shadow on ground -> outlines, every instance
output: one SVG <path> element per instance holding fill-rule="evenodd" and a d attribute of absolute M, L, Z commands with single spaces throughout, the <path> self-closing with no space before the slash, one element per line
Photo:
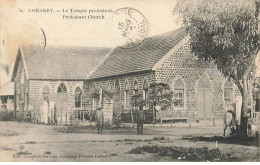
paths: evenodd
<path fill-rule="evenodd" d="M 208 149 L 207 147 L 199 148 L 190 148 L 171 146 L 165 146 L 154 145 L 150 146 L 146 146 L 140 147 L 135 148 L 128 152 L 130 154 L 142 154 L 146 152 L 149 153 L 157 154 L 160 156 L 166 157 L 170 157 L 174 160 L 183 161 L 215 161 L 238 161 L 240 160 L 236 157 L 230 155 L 232 154 L 225 154 L 221 153 L 219 149 Z"/>
<path fill-rule="evenodd" d="M 181 139 L 188 140 L 191 142 L 201 141 L 210 142 L 215 142 L 229 144 L 236 144 L 248 146 L 253 146 L 257 147 L 257 141 L 256 137 L 246 137 L 230 136 L 225 137 L 221 136 L 206 137 L 202 136 L 187 136 L 189 137 L 184 137 Z"/>
<path fill-rule="evenodd" d="M 92 133 L 97 134 L 97 130 L 95 126 L 82 126 L 78 127 L 74 126 L 68 126 L 66 127 L 57 127 L 52 130 L 54 130 L 61 133 L 77 133 L 94 134 Z M 113 128 L 108 128 L 103 130 L 101 133 L 101 134 L 114 135 L 112 134 L 128 135 L 132 135 L 137 134 L 137 132 L 136 128 L 130 127 L 121 127 L 119 128 L 115 127 L 111 127 Z M 144 133 L 144 135 L 152 135 L 156 134 L 156 130 L 155 132 L 153 132 L 148 129 L 146 129 Z"/>

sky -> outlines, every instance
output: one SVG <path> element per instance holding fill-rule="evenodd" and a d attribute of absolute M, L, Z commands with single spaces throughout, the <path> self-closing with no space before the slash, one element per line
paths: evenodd
<path fill-rule="evenodd" d="M 0 0 L 0 63 L 6 63 L 13 66 L 19 45 L 24 44 L 43 44 L 41 27 L 46 35 L 46 46 L 55 45 L 80 46 L 91 47 L 113 47 L 117 46 L 116 38 L 113 32 L 115 27 L 110 26 L 114 10 L 127 7 L 133 8 L 139 11 L 143 14 L 147 21 L 148 27 L 148 37 L 170 31 L 181 26 L 177 23 L 177 18 L 173 13 L 173 9 L 177 0 L 95 0 L 17 0 Z M 100 9 L 112 10 L 113 12 L 107 13 L 95 13 L 91 15 L 104 15 L 104 19 L 81 19 L 73 20 L 63 19 L 63 15 L 90 15 L 85 13 L 81 14 L 77 13 L 64 13 L 63 10 L 71 10 L 91 10 Z M 46 9 L 61 10 L 61 12 L 48 13 L 42 12 L 28 12 L 36 9 Z M 10 76 L 1 80 L 2 82 L 10 79 Z M 260 62 L 260 58 L 259 57 L 257 61 L 258 66 Z M 4 74 L 0 73 L 2 79 Z"/>
<path fill-rule="evenodd" d="M 8 46 L 8 61 L 13 61 L 15 57 L 16 47 L 21 43 L 41 43 L 41 28 L 43 29 L 47 40 L 47 45 L 66 45 L 79 46 L 102 47 L 116 47 L 113 34 L 113 28 L 109 24 L 112 18 L 112 13 L 97 13 L 92 15 L 104 15 L 104 20 L 93 20 L 89 19 L 79 20 L 69 20 L 63 19 L 63 15 L 71 15 L 64 13 L 44 13 L 28 12 L 29 9 L 44 9 L 67 10 L 74 9 L 79 10 L 84 9 L 88 10 L 99 9 L 112 9 L 113 12 L 120 8 L 129 7 L 139 10 L 145 17 L 148 23 L 148 36 L 151 36 L 170 31 L 175 29 L 179 26 L 176 23 L 176 18 L 173 14 L 173 8 L 175 4 L 176 0 L 163 0 L 159 1 L 155 0 L 115 0 L 111 1 L 105 0 L 90 0 L 86 1 L 80 0 L 73 1 L 69 0 L 47 0 L 43 1 L 37 0 L 0 0 L 0 12 L 1 16 L 0 21 L 0 30 L 4 31 L 6 36 L 5 44 Z M 83 14 L 73 13 L 76 15 L 85 15 Z M 23 13 L 19 11 L 23 9 Z"/>
<path fill-rule="evenodd" d="M 147 19 L 148 29 L 147 37 L 159 34 L 173 30 L 180 26 L 176 23 L 176 16 L 173 15 L 173 9 L 176 3 L 176 0 L 126 0 L 72 0 L 7 0 L 0 0 L 0 63 L 10 64 L 12 69 L 19 45 L 26 44 L 42 44 L 42 28 L 46 37 L 46 47 L 53 45 L 78 46 L 91 47 L 108 47 L 112 48 L 117 46 L 116 38 L 114 34 L 114 27 L 110 25 L 114 11 L 119 10 L 117 9 L 128 7 L 136 9 Z M 71 9 L 76 10 L 90 10 L 103 9 L 110 10 L 113 12 L 95 13 L 90 14 L 96 16 L 104 15 L 104 19 L 75 19 L 73 20 L 63 19 L 63 15 L 78 15 L 82 16 L 90 13 L 67 13 L 62 11 Z M 37 10 L 38 9 L 46 9 L 61 10 L 61 12 L 28 12 Z M 10 74 L 8 77 L 2 76 L 5 74 L 1 73 L 0 84 L 10 79 Z"/>

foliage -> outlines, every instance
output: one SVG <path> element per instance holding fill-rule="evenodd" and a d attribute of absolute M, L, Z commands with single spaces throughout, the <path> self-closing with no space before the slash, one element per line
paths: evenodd
<path fill-rule="evenodd" d="M 108 88 L 104 89 L 105 88 L 102 89 L 103 95 L 104 97 L 112 99 L 114 95 L 115 92 Z"/>
<path fill-rule="evenodd" d="M 100 97 L 99 90 L 100 89 L 94 88 L 90 88 L 89 93 L 90 93 L 90 97 L 96 99 L 98 99 Z"/>
<path fill-rule="evenodd" d="M 190 44 L 192 52 L 198 57 L 207 61 L 214 61 L 218 68 L 225 76 L 238 83 L 247 72 L 251 72 L 253 67 L 249 68 L 252 63 L 253 65 L 257 53 L 259 49 L 258 19 L 259 9 L 259 2 L 254 0 L 249 1 L 247 0 L 230 1 L 224 0 L 196 0 L 192 1 L 186 0 L 181 0 L 176 4 L 175 12 L 178 13 L 183 24 L 189 33 L 190 37 Z"/>
<path fill-rule="evenodd" d="M 100 89 L 95 87 L 92 87 L 89 89 L 90 97 L 95 99 L 99 99 L 100 95 Z M 112 99 L 114 95 L 114 92 L 112 90 L 106 89 L 102 89 L 103 98 L 104 97 Z"/>
<path fill-rule="evenodd" d="M 131 102 L 132 106 L 136 107 L 145 105 L 145 100 L 143 99 L 143 95 L 140 93 L 138 93 L 132 96 L 132 101 Z"/>
<path fill-rule="evenodd" d="M 241 135 L 247 136 L 247 126 L 246 117 L 248 106 L 249 95 L 248 80 L 254 76 L 255 72 L 255 60 L 259 50 L 259 37 L 258 26 L 259 8 L 260 4 L 259 0 L 195 0 L 192 1 L 188 0 L 179 0 L 174 10 L 179 16 L 184 26 L 189 33 L 190 37 L 190 44 L 191 50 L 198 58 L 207 62 L 214 62 L 218 69 L 226 77 L 236 84 L 242 96 L 241 124 L 240 131 Z"/>
<path fill-rule="evenodd" d="M 0 114 L 0 121 L 9 121 L 13 120 L 13 111 L 1 111 Z"/>
<path fill-rule="evenodd" d="M 163 110 L 172 105 L 173 97 L 173 93 L 169 85 L 170 84 L 162 83 L 151 83 L 149 87 L 150 90 L 149 91 L 147 102 L 154 106 L 161 106 L 162 110 Z"/>
<path fill-rule="evenodd" d="M 145 152 L 150 153 L 157 153 L 161 156 L 168 156 L 174 158 L 172 159 L 177 159 L 187 161 L 238 161 L 238 157 L 231 157 L 231 154 L 226 155 L 221 153 L 219 149 L 213 149 L 211 150 L 206 147 L 200 148 L 190 148 L 171 146 L 165 146 L 151 145 L 153 146 L 148 146 L 138 147 L 133 149 L 128 153 L 135 154 L 141 154 Z"/>
<path fill-rule="evenodd" d="M 1 67 L 6 73 L 8 76 L 10 73 L 10 65 L 1 63 Z"/>
<path fill-rule="evenodd" d="M 259 94 L 260 94 L 260 78 L 255 78 L 253 81 L 253 95 L 254 99 L 257 99 Z"/>

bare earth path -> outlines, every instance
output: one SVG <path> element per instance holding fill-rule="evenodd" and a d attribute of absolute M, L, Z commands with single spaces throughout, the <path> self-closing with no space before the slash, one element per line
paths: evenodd
<path fill-rule="evenodd" d="M 155 154 L 151 154 L 147 153 L 143 154 L 128 154 L 130 150 L 139 146 L 150 145 L 178 146 L 187 147 L 208 147 L 210 150 L 216 148 L 216 142 L 192 141 L 186 140 L 181 138 L 188 136 L 203 136 L 210 137 L 222 135 L 222 126 L 212 127 L 196 127 L 188 128 L 185 126 L 165 127 L 145 125 L 144 135 L 138 135 L 135 128 L 128 127 L 116 129 L 104 130 L 101 135 L 97 133 L 94 127 L 85 126 L 85 127 L 74 128 L 63 126 L 57 126 L 43 125 L 19 122 L 0 122 L 0 161 L 150 161 L 178 161 L 168 157 L 162 157 Z M 229 153 L 234 156 L 239 157 L 241 161 L 259 161 L 257 155 L 257 147 L 253 146 L 248 146 L 237 144 L 230 144 L 218 143 L 217 147 L 224 153 Z M 158 140 L 157 137 L 164 137 L 164 140 Z"/>

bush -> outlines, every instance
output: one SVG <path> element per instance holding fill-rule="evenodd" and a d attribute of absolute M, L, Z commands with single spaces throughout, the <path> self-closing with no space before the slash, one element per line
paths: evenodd
<path fill-rule="evenodd" d="M 145 152 L 150 153 L 158 153 L 158 155 L 163 156 L 168 156 L 173 158 L 174 159 L 179 159 L 187 161 L 236 161 L 239 159 L 235 157 L 231 157 L 230 153 L 229 155 L 222 154 L 219 150 L 220 149 L 214 149 L 210 150 L 206 147 L 200 148 L 188 148 L 172 146 L 165 146 L 151 145 L 153 146 L 148 146 L 138 147 L 133 149 L 128 153 L 135 154 L 140 154 Z"/>
<path fill-rule="evenodd" d="M 0 114 L 0 121 L 12 121 L 13 119 L 13 111 L 1 111 Z"/>

